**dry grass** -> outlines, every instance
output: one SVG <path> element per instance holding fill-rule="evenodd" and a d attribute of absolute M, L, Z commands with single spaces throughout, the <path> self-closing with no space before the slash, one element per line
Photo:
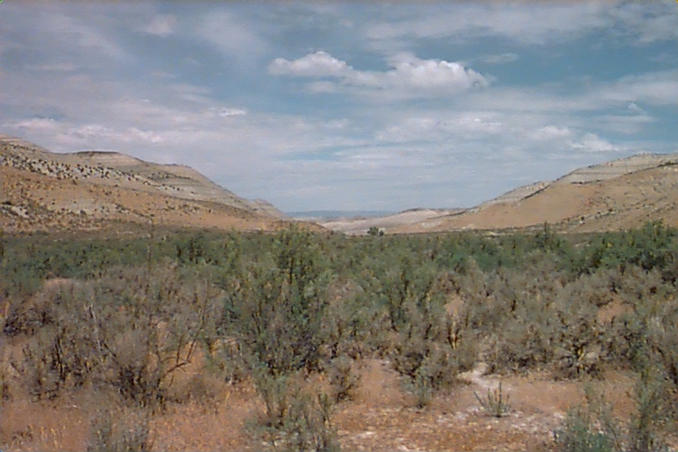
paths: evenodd
<path fill-rule="evenodd" d="M 496 383 L 500 377 L 488 375 L 473 383 L 459 385 L 448 391 L 438 393 L 426 409 L 417 409 L 412 396 L 405 391 L 397 374 L 382 360 L 363 360 L 358 367 L 361 378 L 353 400 L 339 402 L 334 419 L 341 445 L 347 450 L 395 450 L 402 447 L 420 450 L 481 451 L 488 450 L 543 450 L 550 444 L 551 432 L 563 419 L 568 409 L 584 400 L 584 386 L 589 383 L 595 390 L 609 395 L 617 415 L 627 417 L 633 412 L 633 402 L 629 395 L 634 382 L 632 375 L 618 371 L 606 373 L 602 379 L 587 383 L 580 381 L 554 381 L 545 373 L 517 376 L 501 377 L 505 391 L 511 395 L 512 412 L 504 418 L 489 418 L 479 409 L 473 393 Z M 210 380 L 212 399 L 194 399 L 179 403 L 170 403 L 164 412 L 157 413 L 151 418 L 150 432 L 155 451 L 237 451 L 260 450 L 261 446 L 246 433 L 245 425 L 263 407 L 254 386 L 248 381 L 233 386 L 217 380 Z M 85 451 L 90 430 L 90 421 L 101 407 L 116 407 L 116 397 L 90 391 L 83 391 L 49 402 L 31 402 L 24 399 L 17 399 L 4 403 L 0 423 L 0 447 L 4 452 L 23 451 Z M 316 386 L 327 384 L 320 379 L 312 382 Z"/>
<path fill-rule="evenodd" d="M 64 400 L 57 403 L 45 402 L 31 402 L 24 399 L 4 403 L 2 408 L 0 422 L 0 445 L 3 451 L 60 451 L 67 450 L 78 451 L 85 450 L 86 439 L 89 432 L 89 419 L 88 410 L 70 400 Z"/>

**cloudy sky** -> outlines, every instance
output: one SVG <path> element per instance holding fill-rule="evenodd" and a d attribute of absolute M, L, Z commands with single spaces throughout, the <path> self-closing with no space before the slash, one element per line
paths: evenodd
<path fill-rule="evenodd" d="M 574 168 L 642 152 L 678 152 L 678 3 L 673 0 L 646 2 L 443 3 L 369 2 L 326 3 L 106 2 L 33 2 L 6 0 L 0 6 L 0 133 L 23 137 L 55 151 L 116 150 L 147 160 L 191 165 L 241 196 L 267 199 L 283 210 L 399 210 L 408 208 L 471 206 L 519 185 L 554 178 Z"/>

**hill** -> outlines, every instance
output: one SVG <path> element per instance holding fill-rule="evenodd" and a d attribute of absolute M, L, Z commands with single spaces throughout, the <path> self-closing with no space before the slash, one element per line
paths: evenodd
<path fill-rule="evenodd" d="M 369 225 L 363 220 L 322 223 L 327 228 L 353 233 L 364 233 L 366 226 L 376 226 L 392 233 L 435 232 L 471 229 L 487 230 L 492 229 L 527 228 L 548 222 L 564 232 L 587 232 L 625 229 L 639 226 L 649 220 L 662 220 L 669 225 L 678 227 L 678 154 L 639 154 L 633 156 L 575 170 L 554 181 L 537 183 L 517 188 L 473 208 L 444 211 L 429 209 L 417 209 L 386 217 L 370 219 Z M 418 219 L 410 212 L 419 212 Z"/>
<path fill-rule="evenodd" d="M 89 151 L 65 154 L 54 153 L 33 144 L 16 138 L 0 135 L 0 228 L 10 232 L 27 232 L 45 230 L 96 230 L 117 225 L 132 224 L 155 225 L 173 227 L 200 227 L 245 230 L 268 230 L 278 227 L 283 215 L 264 200 L 249 201 L 216 184 L 190 167 L 179 165 L 167 165 L 148 162 L 121 153 Z"/>

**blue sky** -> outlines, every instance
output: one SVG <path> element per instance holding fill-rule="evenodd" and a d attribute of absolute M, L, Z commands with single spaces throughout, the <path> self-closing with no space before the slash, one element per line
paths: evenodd
<path fill-rule="evenodd" d="M 678 152 L 678 3 L 674 1 L 638 2 L 461 2 L 457 3 L 357 2 L 140 2 L 24 2 L 5 0 L 0 6 L 0 133 L 23 137 L 58 152 L 92 149 L 121 151 L 146 160 L 190 165 L 243 197 L 267 199 L 283 210 L 399 210 L 416 207 L 457 207 L 474 205 L 519 185 L 555 178 L 575 168 L 641 152 Z"/>

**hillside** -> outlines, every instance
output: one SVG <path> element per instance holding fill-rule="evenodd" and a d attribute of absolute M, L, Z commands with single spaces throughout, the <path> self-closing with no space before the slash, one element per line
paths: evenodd
<path fill-rule="evenodd" d="M 348 220 L 323 223 L 327 228 L 352 233 L 364 233 L 369 226 L 375 226 L 392 233 L 433 232 L 472 229 L 526 228 L 549 222 L 564 231 L 584 232 L 625 229 L 639 226 L 649 220 L 661 220 L 670 225 L 678 227 L 678 154 L 640 154 L 629 157 L 575 170 L 554 181 L 536 183 L 517 188 L 473 208 L 453 211 L 442 211 L 430 209 L 417 209 L 386 217 L 370 219 L 369 224 L 364 220 Z M 419 218 L 409 212 L 419 212 Z"/>
<path fill-rule="evenodd" d="M 273 229 L 279 224 L 282 216 L 272 205 L 262 200 L 252 201 L 241 198 L 213 182 L 192 168 L 180 165 L 166 165 L 147 162 L 121 153 L 88 151 L 66 154 L 53 153 L 23 140 L 0 135 L 0 228 L 12 232 L 25 232 L 41 230 L 96 230 L 118 224 L 151 224 L 173 227 L 201 227 L 244 230 Z"/>

